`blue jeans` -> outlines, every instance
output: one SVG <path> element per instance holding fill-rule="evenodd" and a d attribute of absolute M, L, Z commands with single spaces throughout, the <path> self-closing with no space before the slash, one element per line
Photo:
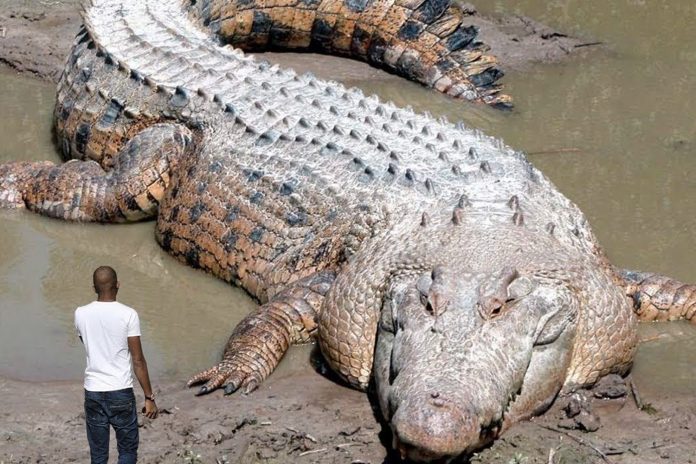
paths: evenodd
<path fill-rule="evenodd" d="M 107 464 L 109 451 L 110 425 L 114 427 L 119 457 L 118 464 L 135 464 L 137 460 L 137 452 L 139 440 L 135 396 L 132 388 L 120 390 L 101 392 L 94 392 L 85 390 L 85 400 L 84 404 L 85 412 L 87 436 L 89 444 L 92 464 Z"/>

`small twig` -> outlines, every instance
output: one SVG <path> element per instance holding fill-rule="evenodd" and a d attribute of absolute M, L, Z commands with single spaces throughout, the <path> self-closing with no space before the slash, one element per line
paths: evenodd
<path fill-rule="evenodd" d="M 259 425 L 264 426 L 268 426 L 272 425 L 272 421 L 263 421 L 259 423 Z"/>
<path fill-rule="evenodd" d="M 664 338 L 665 334 L 660 334 L 655 336 L 644 338 L 639 340 L 639 343 L 643 343 L 650 342 L 658 340 L 662 338 Z"/>
<path fill-rule="evenodd" d="M 609 464 L 612 464 L 612 461 L 608 459 L 607 455 L 601 450 L 594 445 L 582 439 L 562 430 L 553 427 L 540 424 L 534 422 L 532 423 L 536 425 L 541 428 L 557 433 L 562 434 L 570 438 L 578 443 L 582 445 L 590 448 L 601 457 L 603 461 Z"/>
<path fill-rule="evenodd" d="M 4 26 L 0 26 L 0 38 L 3 38 L 3 40 L 6 36 L 6 27 Z"/>
<path fill-rule="evenodd" d="M 664 443 L 656 444 L 658 443 L 653 443 L 653 445 L 648 448 L 652 450 L 660 448 L 672 448 L 677 445 L 675 444 L 669 444 L 666 442 L 662 442 Z"/>
<path fill-rule="evenodd" d="M 589 46 L 603 45 L 603 42 L 599 41 L 595 41 L 597 42 L 591 42 L 576 44 L 573 46 L 576 48 L 588 47 Z"/>
<path fill-rule="evenodd" d="M 551 448 L 549 449 L 548 464 L 554 464 L 555 450 L 555 448 Z"/>
<path fill-rule="evenodd" d="M 327 448 L 320 448 L 322 449 L 318 449 L 306 451 L 299 454 L 300 457 L 307 455 L 323 452 L 327 452 Z"/>
<path fill-rule="evenodd" d="M 578 153 L 582 151 L 578 148 L 568 147 L 566 148 L 550 149 L 535 151 L 527 152 L 528 155 L 552 154 L 563 153 Z"/>
<path fill-rule="evenodd" d="M 299 434 L 300 432 L 296 429 L 292 427 L 286 427 L 286 429 L 294 433 Z"/>
<path fill-rule="evenodd" d="M 317 443 L 317 439 L 311 435 L 309 434 L 304 434 L 304 437 L 308 439 L 314 443 Z"/>
<path fill-rule="evenodd" d="M 357 445 L 359 443 L 342 443 L 344 444 L 339 444 L 335 446 L 335 448 L 340 450 L 341 449 L 351 446 Z"/>
<path fill-rule="evenodd" d="M 630 377 L 628 381 L 635 403 L 638 409 L 642 411 L 644 408 L 644 404 L 639 394 L 637 387 L 634 382 L 632 377 Z"/>

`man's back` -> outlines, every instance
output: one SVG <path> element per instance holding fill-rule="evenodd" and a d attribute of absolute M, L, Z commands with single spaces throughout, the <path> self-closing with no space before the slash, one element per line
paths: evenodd
<path fill-rule="evenodd" d="M 128 337 L 140 336 L 139 318 L 135 310 L 116 301 L 108 302 L 95 301 L 85 306 L 77 308 L 75 312 L 75 326 L 85 346 L 87 355 L 85 374 L 84 388 L 89 391 L 112 391 L 133 387 L 131 371 L 132 363 L 128 345 Z"/>

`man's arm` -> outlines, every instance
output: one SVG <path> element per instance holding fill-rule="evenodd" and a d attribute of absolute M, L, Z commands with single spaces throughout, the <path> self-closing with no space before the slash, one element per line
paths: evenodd
<path fill-rule="evenodd" d="M 157 417 L 158 410 L 154 400 L 153 393 L 151 385 L 146 361 L 143 352 L 139 336 L 128 337 L 128 346 L 132 359 L 134 372 L 143 390 L 145 397 L 145 415 L 149 418 L 153 419 Z"/>

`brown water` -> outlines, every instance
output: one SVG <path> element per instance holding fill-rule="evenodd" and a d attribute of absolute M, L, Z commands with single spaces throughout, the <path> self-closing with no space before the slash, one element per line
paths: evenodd
<path fill-rule="evenodd" d="M 254 307 L 254 303 L 241 291 L 178 263 L 161 250 L 155 242 L 152 223 L 107 226 L 88 224 L 69 224 L 23 212 L 0 210 L 0 375 L 33 380 L 79 378 L 84 367 L 83 348 L 75 335 L 72 318 L 75 306 L 92 302 L 91 273 L 98 265 L 109 264 L 118 270 L 121 283 L 120 301 L 138 308 L 142 321 L 143 339 L 149 363 L 155 375 L 185 377 L 197 368 L 203 368 L 217 359 L 232 326 Z M 54 98 L 54 86 L 0 73 L 0 108 L 0 159 L 59 159 L 51 143 L 51 115 Z"/>
<path fill-rule="evenodd" d="M 528 72 L 508 75 L 505 79 L 506 90 L 515 97 L 517 109 L 510 114 L 455 102 L 410 83 L 344 60 L 288 55 L 278 60 L 312 69 L 322 77 L 333 77 L 401 104 L 463 120 L 531 154 L 530 158 L 586 213 L 605 248 L 617 265 L 662 272 L 696 283 L 696 234 L 696 53 L 692 48 L 696 35 L 689 26 L 696 22 L 696 6 L 690 2 L 597 1 L 559 2 L 506 1 L 489 2 L 490 11 L 521 12 L 576 35 L 610 44 L 609 50 L 597 50 L 584 59 L 557 65 L 541 65 Z M 90 275 L 95 266 L 109 263 L 119 271 L 122 283 L 121 300 L 137 308 L 141 315 L 145 347 L 153 375 L 181 378 L 216 361 L 233 325 L 255 305 L 242 292 L 173 260 L 155 245 L 152 223 L 118 226 L 67 224 L 20 212 L 0 211 L 0 375 L 36 380 L 79 378 L 85 360 L 72 326 L 73 307 L 91 301 Z M 0 74 L 0 159 L 58 159 L 50 139 L 50 123 L 54 94 L 54 86 Z M 651 340 L 642 345 L 635 370 L 642 388 L 689 392 L 696 378 L 696 329 L 686 323 L 644 326 L 643 337 Z M 293 350 L 281 369 L 286 371 L 307 360 L 308 349 Z"/>

